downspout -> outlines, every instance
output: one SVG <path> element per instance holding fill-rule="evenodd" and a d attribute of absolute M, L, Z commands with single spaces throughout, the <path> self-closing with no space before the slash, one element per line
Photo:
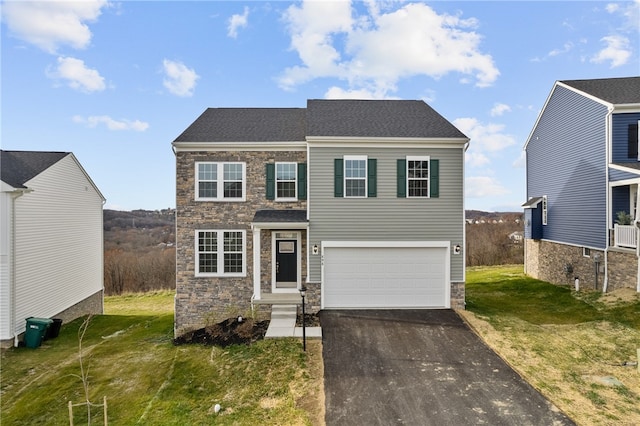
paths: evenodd
<path fill-rule="evenodd" d="M 638 204 L 640 201 L 640 182 L 639 182 L 636 189 L 636 213 L 635 217 L 634 224 L 636 228 L 636 252 L 638 267 L 637 275 L 636 288 L 637 292 L 640 292 L 640 209 L 638 208 Z"/>
<path fill-rule="evenodd" d="M 16 269 L 15 262 L 16 238 L 16 210 L 15 205 L 17 199 L 25 194 L 34 191 L 31 189 L 26 188 L 24 189 L 17 189 L 11 193 L 11 206 L 10 219 L 11 223 L 10 240 L 10 267 L 10 329 L 13 335 L 14 347 L 18 347 L 19 342 L 16 330 L 16 278 L 15 273 Z"/>
<path fill-rule="evenodd" d="M 607 109 L 607 112 L 605 120 L 605 133 L 606 137 L 605 152 L 605 184 L 606 204 L 605 211 L 606 217 L 605 236 L 604 265 L 604 276 L 602 293 L 606 293 L 608 285 L 608 256 L 610 245 L 610 231 L 609 233 L 611 217 L 610 211 L 611 205 L 611 196 L 609 182 L 609 166 L 611 158 L 612 138 L 611 132 L 612 126 L 612 115 L 614 108 L 611 104 Z"/>

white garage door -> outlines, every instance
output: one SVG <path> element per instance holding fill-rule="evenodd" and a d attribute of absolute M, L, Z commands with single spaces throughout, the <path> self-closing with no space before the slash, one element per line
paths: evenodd
<path fill-rule="evenodd" d="M 448 283 L 448 247 L 325 247 L 324 252 L 323 281 L 322 285 L 323 307 L 327 309 L 345 308 L 450 308 L 450 293 Z"/>

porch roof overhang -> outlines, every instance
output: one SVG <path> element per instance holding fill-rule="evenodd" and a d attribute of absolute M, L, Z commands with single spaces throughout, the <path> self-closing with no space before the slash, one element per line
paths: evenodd
<path fill-rule="evenodd" d="M 636 174 L 640 174 L 640 162 L 628 162 L 626 163 L 613 163 L 609 166 L 614 169 L 624 171 L 630 173 Z"/>
<path fill-rule="evenodd" d="M 523 208 L 526 209 L 536 208 L 536 207 L 543 199 L 543 197 L 533 197 L 523 204 L 522 205 Z"/>
<path fill-rule="evenodd" d="M 255 214 L 251 224 L 252 228 L 265 229 L 308 229 L 307 210 L 279 209 L 266 209 L 264 210 L 258 210 Z"/>

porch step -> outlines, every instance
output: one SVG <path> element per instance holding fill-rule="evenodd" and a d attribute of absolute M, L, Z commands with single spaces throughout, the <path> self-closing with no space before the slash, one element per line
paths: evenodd
<path fill-rule="evenodd" d="M 253 299 L 252 302 L 253 305 L 301 305 L 302 301 L 301 297 L 299 293 L 263 293 L 260 295 L 260 299 Z"/>
<path fill-rule="evenodd" d="M 297 305 L 272 305 L 271 320 L 270 322 L 264 338 L 298 337 L 302 337 L 302 327 L 296 327 Z M 306 338 L 322 338 L 322 333 L 320 327 L 306 327 Z"/>

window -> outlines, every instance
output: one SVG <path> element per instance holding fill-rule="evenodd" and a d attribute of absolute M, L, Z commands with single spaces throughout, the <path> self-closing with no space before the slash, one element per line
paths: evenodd
<path fill-rule="evenodd" d="M 545 195 L 543 195 L 542 200 L 542 225 L 547 225 L 548 206 L 547 205 L 547 196 Z"/>
<path fill-rule="evenodd" d="M 285 201 L 306 200 L 306 173 L 307 175 L 306 163 L 283 162 L 281 163 L 266 163 L 266 199 L 271 200 Z"/>
<path fill-rule="evenodd" d="M 429 157 L 407 157 L 407 198 L 416 197 L 429 197 Z"/>
<path fill-rule="evenodd" d="M 344 197 L 366 197 L 367 175 L 367 157 L 355 157 L 345 156 L 344 161 Z"/>
<path fill-rule="evenodd" d="M 276 199 L 282 199 L 295 200 L 297 197 L 296 185 L 297 167 L 297 163 L 276 163 Z"/>
<path fill-rule="evenodd" d="M 209 201 L 245 201 L 245 163 L 225 162 L 196 162 L 196 200 Z"/>
<path fill-rule="evenodd" d="M 397 198 L 439 198 L 439 160 L 430 158 L 429 156 L 408 156 L 405 158 L 397 160 Z"/>
<path fill-rule="evenodd" d="M 583 257 L 591 257 L 591 249 L 586 247 L 583 247 Z"/>
<path fill-rule="evenodd" d="M 640 161 L 639 149 L 638 148 L 639 140 L 640 124 L 640 120 L 638 123 L 630 124 L 628 126 L 628 158 Z"/>
<path fill-rule="evenodd" d="M 246 276 L 245 263 L 245 242 L 246 240 L 245 231 L 198 230 L 196 233 L 196 276 Z"/>

